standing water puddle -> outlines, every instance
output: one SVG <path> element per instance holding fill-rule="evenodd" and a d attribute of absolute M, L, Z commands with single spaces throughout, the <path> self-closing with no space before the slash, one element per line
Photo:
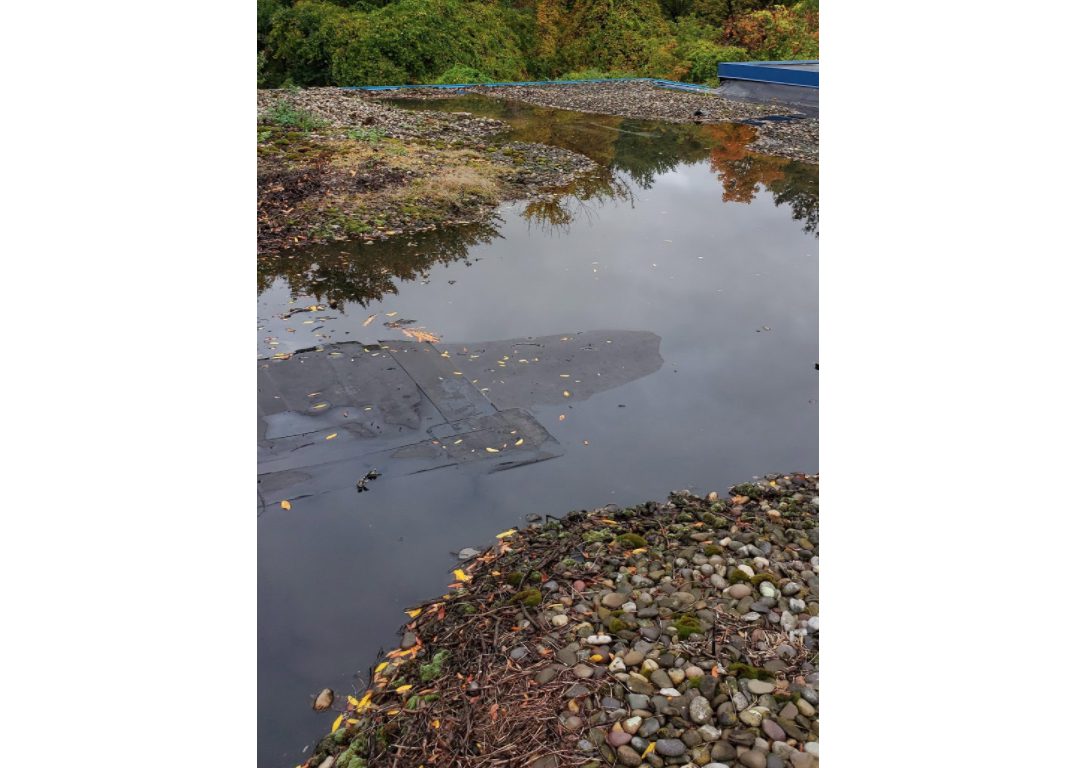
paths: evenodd
<path fill-rule="evenodd" d="M 401 106 L 494 116 L 511 124 L 510 139 L 554 144 L 586 154 L 609 173 L 559 197 L 502 206 L 493 225 L 460 227 L 372 243 L 339 243 L 285 253 L 259 262 L 258 336 L 259 378 L 259 767 L 288 768 L 302 761 L 336 716 L 311 710 L 312 694 L 329 686 L 341 697 L 362 686 L 379 648 L 394 648 L 405 609 L 444 590 L 460 548 L 482 546 L 529 516 L 664 498 L 671 489 L 720 490 L 765 472 L 818 471 L 817 352 L 817 166 L 746 152 L 754 128 L 742 125 L 679 125 L 547 109 L 471 96 L 437 101 L 395 100 Z M 375 468 L 379 476 L 358 493 L 356 483 Z"/>

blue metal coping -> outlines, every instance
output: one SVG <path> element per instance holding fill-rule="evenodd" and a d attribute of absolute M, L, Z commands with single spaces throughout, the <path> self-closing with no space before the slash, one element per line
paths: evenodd
<path fill-rule="evenodd" d="M 818 60 L 799 60 L 797 61 L 768 61 L 733 63 L 719 63 L 718 70 L 719 79 L 740 80 L 798 86 L 819 89 Z M 815 65 L 816 69 L 797 69 L 796 66 Z"/>
<path fill-rule="evenodd" d="M 658 86 L 673 89 L 707 93 L 716 91 L 706 86 L 652 78 L 597 78 L 581 80 L 556 80 L 478 83 L 438 84 L 410 84 L 367 86 L 342 86 L 342 90 L 381 91 L 388 91 L 406 89 L 429 88 L 452 90 L 476 87 L 564 85 L 616 82 L 648 82 Z"/>

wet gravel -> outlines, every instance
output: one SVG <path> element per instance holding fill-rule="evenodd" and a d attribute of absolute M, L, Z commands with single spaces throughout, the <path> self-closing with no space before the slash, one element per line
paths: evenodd
<path fill-rule="evenodd" d="M 739 766 L 743 768 L 817 768 L 819 749 L 819 619 L 818 476 L 776 474 L 731 488 L 727 499 L 674 492 L 665 503 L 652 502 L 626 509 L 609 506 L 498 535 L 497 543 L 457 570 L 449 594 L 414 609 L 402 648 L 389 652 L 376 668 L 370 688 L 345 705 L 331 735 L 322 740 L 306 767 L 321 766 L 331 757 L 336 768 L 412 765 L 416 753 L 427 766 L 543 765 L 552 766 Z"/>
<path fill-rule="evenodd" d="M 758 152 L 808 162 L 818 162 L 819 120 L 808 116 L 791 120 L 770 120 L 765 118 L 799 116 L 803 114 L 786 105 L 754 103 L 729 99 L 713 93 L 683 91 L 660 87 L 646 82 L 621 82 L 617 83 L 588 83 L 541 86 L 475 86 L 464 91 L 543 106 L 642 119 L 658 119 L 673 122 L 715 123 L 720 122 L 748 122 L 757 128 L 757 136 L 750 149 Z M 395 91 L 366 94 L 372 100 L 398 97 L 404 92 L 408 98 L 439 99 L 458 95 L 462 91 L 438 89 L 409 89 L 405 92 Z"/>

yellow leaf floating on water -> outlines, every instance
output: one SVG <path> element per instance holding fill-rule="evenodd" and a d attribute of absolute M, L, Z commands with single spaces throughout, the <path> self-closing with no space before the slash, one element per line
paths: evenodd
<path fill-rule="evenodd" d="M 389 663 L 387 661 L 383 661 L 375 668 L 374 673 L 375 675 L 379 674 L 387 667 Z"/>
<path fill-rule="evenodd" d="M 364 696 L 355 706 L 355 711 L 361 711 L 369 706 L 373 695 L 372 691 L 368 691 Z"/>
<path fill-rule="evenodd" d="M 402 685 L 395 689 L 395 693 L 401 694 L 405 693 L 411 689 L 414 686 L 410 684 Z"/>
<path fill-rule="evenodd" d="M 441 340 L 439 336 L 421 329 L 402 329 L 404 334 L 421 342 L 437 343 Z"/>
<path fill-rule="evenodd" d="M 388 317 L 393 317 L 397 315 L 398 314 L 399 313 L 396 311 L 386 313 L 387 318 Z"/>
<path fill-rule="evenodd" d="M 347 701 L 353 706 L 358 706 L 359 702 L 359 700 L 353 696 L 349 695 L 347 697 Z"/>
<path fill-rule="evenodd" d="M 322 402 L 323 403 L 318 403 L 311 407 L 314 409 L 320 409 L 328 407 L 328 403 Z"/>
<path fill-rule="evenodd" d="M 411 610 L 406 610 L 405 612 L 409 617 L 414 618 L 422 612 L 422 609 L 413 609 Z"/>
<path fill-rule="evenodd" d="M 469 581 L 473 578 L 461 569 L 456 569 L 452 572 L 455 578 L 460 581 Z"/>
<path fill-rule="evenodd" d="M 516 533 L 516 529 L 510 529 L 496 535 L 496 539 L 501 539 L 509 537 Z"/>
<path fill-rule="evenodd" d="M 519 446 L 524 443 L 524 439 L 522 438 L 517 439 L 514 444 L 515 446 Z"/>
<path fill-rule="evenodd" d="M 281 508 L 285 510 L 290 510 L 291 509 L 291 505 L 290 501 L 286 500 L 284 500 L 280 502 L 280 504 Z"/>
<path fill-rule="evenodd" d="M 344 715 L 339 715 L 334 722 L 330 730 L 334 733 L 339 727 L 344 719 Z"/>
<path fill-rule="evenodd" d="M 567 390 L 563 391 L 563 395 L 565 398 L 569 398 L 571 395 L 572 394 L 568 391 Z"/>
<path fill-rule="evenodd" d="M 498 453 L 500 449 L 489 447 L 484 448 L 487 452 L 494 453 Z"/>
<path fill-rule="evenodd" d="M 326 440 L 330 440 L 335 438 L 337 437 L 337 433 L 333 433 L 325 437 Z"/>

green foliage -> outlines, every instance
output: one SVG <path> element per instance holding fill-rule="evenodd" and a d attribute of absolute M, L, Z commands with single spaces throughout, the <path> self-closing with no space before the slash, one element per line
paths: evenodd
<path fill-rule="evenodd" d="M 687 640 L 691 634 L 696 634 L 702 632 L 701 624 L 697 618 L 689 614 L 682 614 L 673 625 L 676 629 L 679 640 Z"/>
<path fill-rule="evenodd" d="M 442 672 L 442 665 L 449 655 L 449 651 L 441 650 L 436 652 L 428 663 L 425 663 L 420 666 L 420 678 L 422 682 L 428 682 L 440 676 Z"/>
<path fill-rule="evenodd" d="M 630 72 L 624 71 L 615 71 L 609 72 L 592 68 L 577 70 L 560 75 L 557 79 L 570 81 L 615 78 L 624 78 L 633 76 Z"/>
<path fill-rule="evenodd" d="M 326 122 L 307 111 L 296 107 L 284 101 L 280 101 L 264 113 L 263 122 L 283 127 L 289 127 L 303 132 L 321 128 L 326 126 Z M 259 132 L 259 139 L 263 135 Z"/>
<path fill-rule="evenodd" d="M 569 15 L 563 34 L 566 42 L 562 47 L 563 61 L 567 68 L 595 67 L 605 70 L 628 70 L 640 75 L 649 76 L 661 74 L 675 63 L 671 55 L 675 42 L 657 0 L 577 0 Z"/>
<path fill-rule="evenodd" d="M 647 546 L 646 545 L 646 540 L 640 535 L 633 533 L 625 533 L 617 536 L 617 541 L 624 547 L 633 549 Z"/>
<path fill-rule="evenodd" d="M 819 34 L 817 9 L 812 10 L 809 4 L 801 3 L 791 8 L 780 6 L 757 11 L 728 20 L 725 27 L 725 38 L 727 42 L 748 49 L 754 59 L 777 60 L 816 59 L 819 55 Z"/>
<path fill-rule="evenodd" d="M 517 593 L 510 598 L 509 603 L 520 603 L 525 606 L 530 607 L 535 607 L 541 604 L 542 600 L 542 594 L 538 589 L 532 588 L 527 588 Z"/>
<path fill-rule="evenodd" d="M 772 0 L 459 0 L 257 0 L 258 77 L 259 87 L 425 83 L 461 83 L 553 78 L 562 79 L 645 76 L 712 82 L 718 62 L 751 59 L 817 58 L 818 54 L 818 0 L 807 0 L 791 5 Z"/>
<path fill-rule="evenodd" d="M 472 67 L 457 64 L 444 71 L 434 82 L 437 84 L 465 84 L 483 82 L 494 82 L 494 79 L 482 72 Z"/>
<path fill-rule="evenodd" d="M 384 137 L 385 133 L 382 129 L 376 128 L 356 128 L 348 131 L 348 137 L 354 140 L 362 141 L 373 144 L 379 143 Z"/>
<path fill-rule="evenodd" d="M 716 44 L 708 40 L 696 40 L 677 50 L 687 69 L 685 77 L 689 82 L 700 83 L 716 79 L 718 66 L 720 62 L 743 61 L 748 61 L 751 57 L 746 49 L 734 46 L 725 46 Z"/>

